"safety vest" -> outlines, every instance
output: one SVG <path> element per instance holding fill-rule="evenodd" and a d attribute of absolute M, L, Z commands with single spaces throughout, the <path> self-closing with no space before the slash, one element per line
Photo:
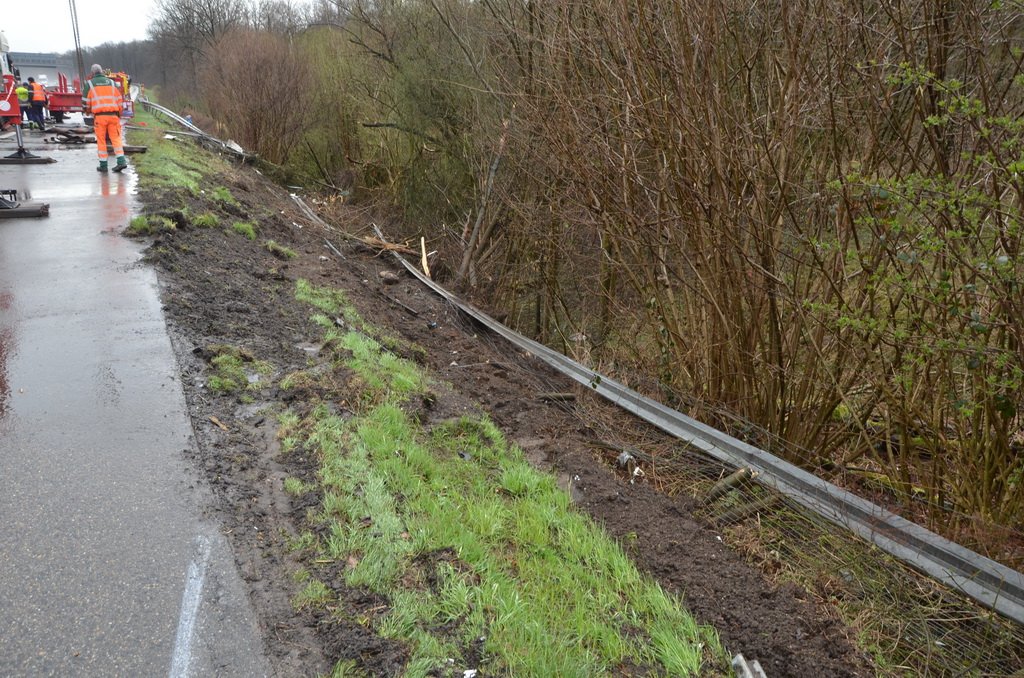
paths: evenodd
<path fill-rule="evenodd" d="M 30 86 L 32 90 L 32 94 L 31 98 L 33 102 L 45 102 L 46 98 L 45 90 L 41 84 L 37 82 L 32 82 Z"/>
<path fill-rule="evenodd" d="M 100 85 L 90 81 L 90 88 L 88 94 L 88 108 L 90 112 L 94 114 L 103 113 L 115 113 L 120 114 L 122 107 L 123 98 L 115 83 L 104 77 Z"/>
<path fill-rule="evenodd" d="M 28 88 L 19 85 L 15 90 L 18 97 L 19 103 L 24 104 L 29 102 L 29 92 Z"/>

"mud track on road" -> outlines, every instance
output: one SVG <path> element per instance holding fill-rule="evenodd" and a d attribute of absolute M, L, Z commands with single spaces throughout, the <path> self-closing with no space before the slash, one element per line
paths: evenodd
<path fill-rule="evenodd" d="M 797 586 L 771 586 L 737 554 L 723 546 L 714 528 L 693 518 L 691 499 L 665 496 L 643 482 L 631 484 L 614 465 L 614 454 L 593 445 L 595 435 L 625 446 L 658 435 L 486 332 L 398 270 L 390 258 L 306 221 L 282 189 L 243 166 L 208 181 L 229 188 L 240 205 L 218 205 L 200 195 L 181 205 L 182 198 L 141 189 L 145 213 L 169 216 L 178 228 L 158 235 L 146 255 L 159 272 L 164 306 L 178 355 L 196 438 L 195 449 L 190 450 L 199 482 L 212 486 L 217 504 L 210 507 L 229 535 L 263 629 L 269 656 L 280 676 L 326 674 L 339 659 L 354 659 L 372 675 L 399 675 L 405 663 L 406 649 L 357 623 L 338 621 L 382 614 L 388 602 L 364 591 L 344 589 L 340 572 L 332 585 L 349 612 L 346 616 L 293 610 L 291 599 L 301 587 L 291 576 L 302 564 L 288 549 L 288 539 L 298 534 L 315 499 L 289 496 L 282 488 L 284 477 L 313 478 L 316 462 L 301 455 L 281 455 L 275 435 L 274 406 L 304 407 L 300 396 L 270 386 L 249 399 L 217 394 L 206 387 L 210 345 L 236 345 L 273 364 L 277 377 L 306 367 L 318 333 L 309 317 L 311 311 L 293 298 L 297 279 L 344 290 L 364 318 L 425 349 L 411 356 L 455 388 L 439 397 L 425 416 L 438 420 L 465 412 L 485 411 L 538 466 L 556 473 L 581 510 L 590 514 L 620 541 L 638 565 L 671 591 L 680 593 L 699 621 L 715 626 L 729 651 L 760 660 L 769 676 L 865 676 L 873 673 L 847 640 L 848 631 Z M 220 209 L 224 220 L 245 219 L 257 223 L 261 238 L 251 242 L 227 227 L 199 228 L 187 215 Z M 343 208 L 328 218 L 339 231 L 367 233 L 371 218 L 364 209 Z M 295 259 L 281 260 L 260 245 L 269 238 L 298 252 Z M 575 401 L 551 402 L 538 396 L 546 392 L 574 392 Z M 399 281 L 386 284 L 379 273 L 397 273 Z M 324 243 L 329 238 L 341 256 Z"/>

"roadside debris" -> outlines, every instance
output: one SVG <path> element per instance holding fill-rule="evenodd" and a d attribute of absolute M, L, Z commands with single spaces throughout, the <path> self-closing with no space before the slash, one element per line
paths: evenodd
<path fill-rule="evenodd" d="M 733 669 L 736 673 L 737 678 L 767 678 L 766 674 L 758 661 L 754 660 L 748 662 L 742 654 L 738 654 L 733 658 L 732 665 Z"/>
<path fill-rule="evenodd" d="M 209 420 L 218 427 L 224 431 L 229 431 L 230 429 L 224 424 L 215 416 L 209 416 Z"/>
<path fill-rule="evenodd" d="M 37 217 L 49 216 L 49 204 L 34 202 L 25 203 L 18 200 L 17 193 L 15 189 L 0 189 L 0 218 Z"/>

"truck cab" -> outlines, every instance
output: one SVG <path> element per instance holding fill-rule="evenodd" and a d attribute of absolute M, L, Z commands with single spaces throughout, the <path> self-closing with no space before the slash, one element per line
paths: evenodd
<path fill-rule="evenodd" d="M 10 63 L 9 50 L 9 44 L 3 31 L 0 31 L 0 75 L 12 75 L 17 77 L 17 74 L 14 69 L 14 65 Z"/>
<path fill-rule="evenodd" d="M 20 108 L 15 90 L 17 86 L 17 71 L 14 64 L 10 63 L 9 44 L 4 33 L 0 30 L 0 129 L 9 124 L 16 124 L 20 122 L 21 118 Z"/>

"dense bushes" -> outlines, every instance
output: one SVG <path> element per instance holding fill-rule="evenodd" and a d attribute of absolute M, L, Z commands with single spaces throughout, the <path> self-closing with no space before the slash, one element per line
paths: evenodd
<path fill-rule="evenodd" d="M 245 64 L 259 73 L 248 80 L 230 34 L 205 60 L 229 99 L 253 107 L 235 111 L 212 91 L 206 103 L 234 132 L 274 161 L 289 162 L 329 184 L 340 176 L 403 208 L 411 235 L 423 232 L 461 286 L 472 287 L 522 329 L 814 469 L 870 470 L 903 499 L 922 499 L 936 522 L 971 525 L 973 517 L 1017 527 L 1024 516 L 1020 408 L 1024 394 L 1020 237 L 1024 144 L 1021 12 L 1011 3 L 845 3 L 808 0 L 796 3 L 571 1 L 420 0 L 332 4 L 330 20 L 290 38 L 245 38 Z M 279 115 L 252 115 L 281 82 L 304 82 L 312 106 L 286 106 Z"/>
<path fill-rule="evenodd" d="M 613 2 L 570 6 L 547 22 L 552 28 L 546 53 L 557 65 L 535 110 L 526 163 L 535 168 L 548 160 L 549 183 L 561 182 L 553 220 L 570 225 L 555 242 L 570 246 L 588 231 L 596 257 L 561 256 L 559 280 L 548 323 L 581 327 L 601 341 L 594 355 L 612 360 L 624 342 L 649 352 L 643 371 L 657 374 L 665 392 L 682 393 L 701 416 L 714 418 L 721 408 L 763 428 L 761 442 L 813 467 L 857 466 L 884 469 L 890 489 L 926 500 L 945 525 L 944 507 L 1016 526 L 1022 517 L 1020 405 L 1024 394 L 1020 237 L 1021 93 L 1020 12 L 976 2 L 955 11 L 940 3 L 920 2 L 897 15 L 882 5 L 837 9 L 834 3 L 764 6 L 675 2 L 650 5 L 640 12 Z M 590 278 L 589 291 L 620 318 L 644 307 L 647 317 L 638 342 L 609 334 L 600 306 L 571 293 L 580 277 Z"/>

